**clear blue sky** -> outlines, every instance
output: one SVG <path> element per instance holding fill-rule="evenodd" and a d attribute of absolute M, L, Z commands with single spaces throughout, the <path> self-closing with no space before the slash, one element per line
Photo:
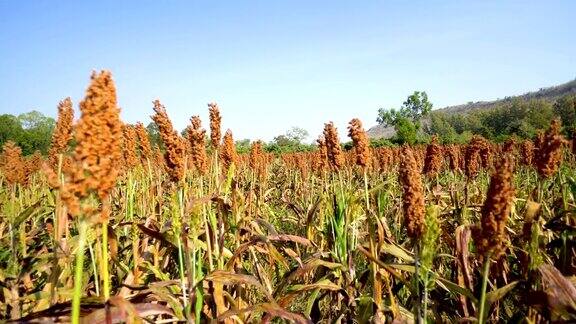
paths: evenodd
<path fill-rule="evenodd" d="M 224 127 L 232 129 L 236 139 L 248 138 L 269 140 L 293 126 L 303 127 L 310 132 L 309 142 L 318 135 L 326 121 L 334 120 L 344 140 L 348 120 L 358 116 L 367 127 L 374 125 L 378 107 L 398 107 L 413 90 L 426 90 L 435 107 L 504 97 L 572 80 L 576 77 L 576 1 L 196 1 L 0 1 L 0 113 L 17 114 L 35 109 L 54 117 L 58 101 L 70 95 L 76 105 L 83 95 L 93 69 L 110 69 L 114 74 L 123 118 L 126 122 L 149 121 L 153 99 L 161 99 L 178 129 L 183 129 L 192 115 L 199 114 L 207 127 L 207 103 L 214 100 L 221 105 Z"/>

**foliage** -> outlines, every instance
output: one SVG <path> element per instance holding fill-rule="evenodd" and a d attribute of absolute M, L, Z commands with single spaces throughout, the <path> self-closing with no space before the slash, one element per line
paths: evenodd
<path fill-rule="evenodd" d="M 500 142 L 512 136 L 525 139 L 534 137 L 539 129 L 546 129 L 555 117 L 560 117 L 567 126 L 568 130 L 573 128 L 576 118 L 574 110 L 573 97 L 563 97 L 554 104 L 540 99 L 523 100 L 517 99 L 508 101 L 490 109 L 477 110 L 466 113 L 447 114 L 441 111 L 431 112 L 429 121 L 424 128 L 426 133 L 438 135 L 443 143 L 463 143 L 470 139 L 470 134 L 478 134 L 488 139 Z"/>
<path fill-rule="evenodd" d="M 429 114 L 432 109 L 432 104 L 428 99 L 426 92 L 415 91 L 413 94 L 408 97 L 399 110 L 393 109 L 395 108 L 389 109 L 380 108 L 378 112 L 377 122 L 386 126 L 394 126 L 396 133 L 394 141 L 400 144 L 406 143 L 413 144 L 417 141 L 417 134 L 420 127 L 420 120 Z"/>
<path fill-rule="evenodd" d="M 282 135 L 276 136 L 272 141 L 265 145 L 265 151 L 273 153 L 301 152 L 309 151 L 313 149 L 314 146 L 308 144 L 304 144 L 303 141 L 309 136 L 307 131 L 301 128 L 297 127 L 293 127 Z"/>
<path fill-rule="evenodd" d="M 403 104 L 399 110 L 393 109 L 395 108 L 389 109 L 379 108 L 377 122 L 386 126 L 394 126 L 403 120 L 408 120 L 416 124 L 423 117 L 427 116 L 431 111 L 433 106 L 431 102 L 429 102 L 426 92 L 415 91 L 412 95 L 408 96 L 407 100 Z"/>
<path fill-rule="evenodd" d="M 162 139 L 161 138 L 159 129 L 156 123 L 152 122 L 150 122 L 146 127 L 146 129 L 148 133 L 149 139 L 152 146 L 163 147 Z"/>
<path fill-rule="evenodd" d="M 41 113 L 37 111 L 33 111 L 15 116 L 8 114 L 0 115 L 0 145 L 4 145 L 7 140 L 11 140 L 17 143 L 22 149 L 24 155 L 28 155 L 33 153 L 37 150 L 44 154 L 46 154 L 50 145 L 51 137 L 52 132 L 55 126 L 55 119 L 45 116 Z"/>
<path fill-rule="evenodd" d="M 568 95 L 564 96 L 555 102 L 553 109 L 555 114 L 560 117 L 564 126 L 568 133 L 573 134 L 576 129 L 576 95 Z"/>

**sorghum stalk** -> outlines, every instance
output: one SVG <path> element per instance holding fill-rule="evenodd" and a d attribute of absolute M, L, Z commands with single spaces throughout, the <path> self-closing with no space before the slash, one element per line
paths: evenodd
<path fill-rule="evenodd" d="M 423 320 L 422 311 L 422 296 L 419 275 L 419 261 L 421 246 L 420 241 L 424 231 L 424 217 L 425 212 L 424 193 L 419 168 L 412 151 L 408 146 L 404 146 L 402 151 L 403 160 L 400 168 L 400 179 L 403 189 L 403 197 L 404 223 L 409 237 L 413 239 L 415 246 L 415 281 L 417 289 L 418 299 L 416 314 L 417 322 L 421 324 Z"/>
<path fill-rule="evenodd" d="M 80 219 L 78 228 L 79 230 L 78 245 L 76 251 L 75 261 L 74 282 L 74 286 L 72 304 L 72 311 L 71 318 L 72 324 L 79 324 L 80 312 L 80 304 L 82 292 L 82 278 L 83 272 L 84 254 L 84 250 L 86 242 L 86 236 L 88 228 L 88 224 L 84 219 Z"/>
<path fill-rule="evenodd" d="M 486 318 L 487 314 L 485 314 L 487 310 L 486 309 L 486 295 L 487 285 L 490 267 L 490 255 L 487 255 L 483 265 L 482 274 L 481 293 L 479 301 L 479 307 L 477 319 L 479 324 L 485 323 Z"/>
<path fill-rule="evenodd" d="M 486 199 L 482 208 L 482 212 L 480 226 L 474 228 L 473 236 L 480 259 L 484 262 L 482 277 L 482 284 L 479 302 L 479 309 L 477 317 L 480 324 L 485 322 L 487 309 L 485 308 L 486 290 L 491 257 L 497 259 L 503 254 L 507 240 L 506 231 L 506 226 L 512 205 L 514 194 L 514 190 L 512 181 L 513 175 L 513 158 L 509 155 L 505 155 L 497 166 L 496 169 L 491 177 Z"/>

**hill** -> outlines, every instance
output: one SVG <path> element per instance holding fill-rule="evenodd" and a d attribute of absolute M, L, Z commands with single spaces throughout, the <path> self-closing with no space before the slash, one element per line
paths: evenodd
<path fill-rule="evenodd" d="M 450 106 L 435 110 L 447 113 L 466 113 L 480 109 L 490 109 L 502 104 L 518 99 L 522 100 L 541 99 L 553 102 L 565 95 L 572 94 L 576 94 L 576 79 L 560 85 L 550 87 L 542 88 L 537 91 L 529 92 L 521 95 L 508 97 L 501 99 L 490 101 L 484 101 L 470 102 L 465 104 Z M 393 127 L 385 127 L 382 125 L 377 125 L 370 128 L 367 132 L 368 136 L 373 139 L 384 138 L 388 138 L 393 136 L 395 132 Z"/>

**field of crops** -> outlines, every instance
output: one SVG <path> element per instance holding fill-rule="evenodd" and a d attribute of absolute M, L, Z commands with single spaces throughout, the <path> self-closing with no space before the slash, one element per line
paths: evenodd
<path fill-rule="evenodd" d="M 346 131 L 354 148 L 345 152 L 340 144 L 342 137 L 332 123 L 326 123 L 315 152 L 274 155 L 263 152 L 262 142 L 253 142 L 250 154 L 236 154 L 232 132 L 221 133 L 221 117 L 218 105 L 209 103 L 210 118 L 207 133 L 198 117 L 192 117 L 184 137 L 175 131 L 163 105 L 156 100 L 150 108 L 163 140 L 162 148 L 151 146 L 144 124 L 126 125 L 120 120 L 115 87 L 109 72 L 94 73 L 76 119 L 70 98 L 58 104 L 58 119 L 49 155 L 22 156 L 20 148 L 10 141 L 2 149 L 0 182 L 0 320 L 40 322 L 63 321 L 94 323 L 143 321 L 157 323 L 222 321 L 227 323 L 270 322 L 322 323 L 447 322 L 521 322 L 576 321 L 576 181 L 575 154 L 558 121 L 532 141 L 512 141 L 496 145 L 476 135 L 467 145 L 440 145 L 434 138 L 429 145 L 371 148 L 360 120 L 352 119 Z"/>

